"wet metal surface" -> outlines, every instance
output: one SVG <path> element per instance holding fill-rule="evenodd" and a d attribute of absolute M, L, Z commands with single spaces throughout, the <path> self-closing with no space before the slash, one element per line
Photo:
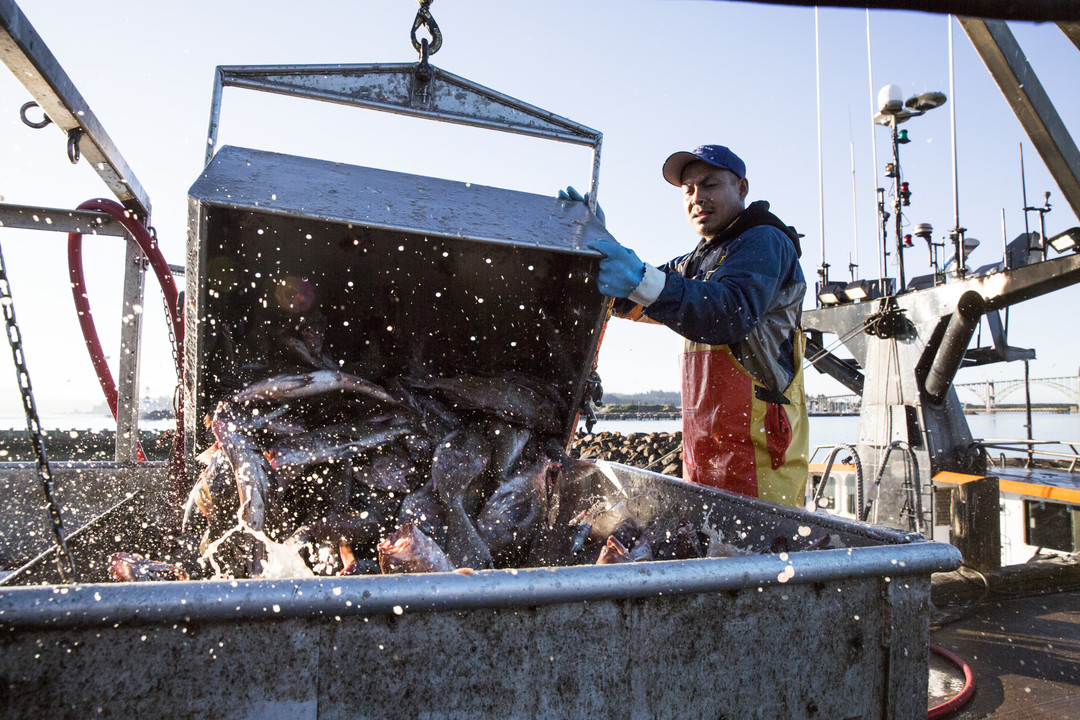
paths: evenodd
<path fill-rule="evenodd" d="M 598 344 L 609 301 L 598 292 L 594 279 L 599 257 L 586 243 L 611 235 L 583 203 L 528 193 L 234 147 L 223 147 L 190 190 L 186 306 L 185 373 L 188 395 L 186 439 L 189 459 L 212 442 L 201 420 L 220 400 L 254 381 L 274 373 L 275 334 L 294 325 L 303 314 L 319 313 L 327 319 L 325 350 L 349 372 L 374 380 L 405 374 L 447 376 L 466 374 L 493 377 L 520 372 L 556 390 L 569 413 L 560 419 L 568 441 Z"/>
<path fill-rule="evenodd" d="M 957 720 L 992 718 L 998 720 L 1072 720 L 1080 716 L 1080 592 L 1075 591 L 986 602 L 964 619 L 932 632 L 930 641 L 955 653 L 972 668 L 976 684 L 975 694 L 965 707 L 953 717 Z"/>
<path fill-rule="evenodd" d="M 883 528 L 867 527 L 729 494 L 614 464 L 606 493 L 613 504 L 646 518 L 665 512 L 692 518 L 707 514 L 719 530 L 752 546 L 780 535 L 790 539 L 792 553 L 632 564 L 371 577 L 0 588 L 0 717 L 53 716 L 232 717 L 680 718 L 684 717 L 923 718 L 926 712 L 929 575 L 959 565 L 956 548 Z M 837 549 L 794 552 L 828 531 Z"/>

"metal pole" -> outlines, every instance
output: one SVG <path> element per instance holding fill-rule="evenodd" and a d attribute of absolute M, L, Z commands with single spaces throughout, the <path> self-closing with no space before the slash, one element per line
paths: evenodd
<path fill-rule="evenodd" d="M 949 68 L 949 84 L 950 88 L 949 95 L 951 137 L 952 155 L 953 193 L 954 221 L 954 232 L 959 232 L 960 228 L 958 192 L 958 173 L 956 119 L 956 95 L 954 79 L 954 48 L 952 26 L 952 18 L 950 14 L 947 18 L 948 28 Z M 961 258 L 956 258 L 957 267 L 961 267 Z M 964 250 L 958 246 L 960 255 Z"/>
<path fill-rule="evenodd" d="M 822 128 L 820 67 L 820 46 L 818 10 L 815 6 L 815 53 L 817 109 L 818 155 L 819 195 L 819 223 L 821 258 L 820 273 L 823 285 L 828 282 L 828 265 L 826 261 L 825 250 L 824 190 L 823 171 Z"/>
<path fill-rule="evenodd" d="M 900 191 L 901 177 L 897 123 L 896 115 L 890 115 L 890 122 L 891 136 L 894 161 L 894 202 L 898 276 L 898 293 L 903 292 L 906 285 L 903 255 L 902 216 L 902 207 Z"/>
<path fill-rule="evenodd" d="M 1027 440 L 1031 441 L 1033 439 L 1032 418 L 1032 411 L 1030 389 L 1029 360 L 1025 359 L 1024 364 L 1025 401 L 1026 415 L 1026 427 Z M 1033 462 L 1033 445 L 1029 442 L 1027 446 L 1027 467 L 1031 467 Z"/>

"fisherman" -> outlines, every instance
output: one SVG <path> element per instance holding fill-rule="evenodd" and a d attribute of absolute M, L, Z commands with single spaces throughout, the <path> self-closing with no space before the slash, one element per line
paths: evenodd
<path fill-rule="evenodd" d="M 598 277 L 599 291 L 616 299 L 615 314 L 632 319 L 662 323 L 684 337 L 681 357 L 684 464 L 683 479 L 783 504 L 802 506 L 807 476 L 808 428 L 802 372 L 804 337 L 799 326 L 806 285 L 798 260 L 801 250 L 798 234 L 772 214 L 765 200 L 745 205 L 749 187 L 744 162 L 724 145 L 704 145 L 688 152 L 674 152 L 662 166 L 663 178 L 682 189 L 684 206 L 692 228 L 702 237 L 695 250 L 658 268 L 643 263 L 633 251 L 607 238 L 591 242 L 589 247 L 603 254 Z"/>

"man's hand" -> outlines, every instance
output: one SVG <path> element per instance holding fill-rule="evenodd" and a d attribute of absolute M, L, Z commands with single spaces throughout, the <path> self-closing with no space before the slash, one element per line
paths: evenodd
<path fill-rule="evenodd" d="M 558 190 L 558 197 L 560 199 L 581 202 L 588 205 L 589 199 L 589 192 L 582 195 L 572 186 L 568 186 L 565 190 Z M 601 207 L 597 204 L 596 210 L 595 214 L 602 224 L 605 224 L 605 216 Z"/>
<path fill-rule="evenodd" d="M 605 295 L 618 298 L 627 298 L 640 284 L 645 273 L 645 265 L 632 250 L 624 247 L 610 239 L 602 238 L 588 243 L 589 248 L 603 254 L 597 279 L 599 290 Z"/>

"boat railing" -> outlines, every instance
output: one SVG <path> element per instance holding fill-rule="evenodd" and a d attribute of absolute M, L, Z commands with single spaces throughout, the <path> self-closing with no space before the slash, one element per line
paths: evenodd
<path fill-rule="evenodd" d="M 977 439 L 983 449 L 991 466 L 1004 467 L 1009 457 L 1006 453 L 1013 453 L 1012 458 L 1023 457 L 1029 467 L 1037 460 L 1068 462 L 1068 472 L 1075 472 L 1080 461 L 1080 442 L 1055 440 L 1003 439 Z M 1047 449 L 1055 446 L 1059 448 L 1067 448 L 1068 451 Z"/>

